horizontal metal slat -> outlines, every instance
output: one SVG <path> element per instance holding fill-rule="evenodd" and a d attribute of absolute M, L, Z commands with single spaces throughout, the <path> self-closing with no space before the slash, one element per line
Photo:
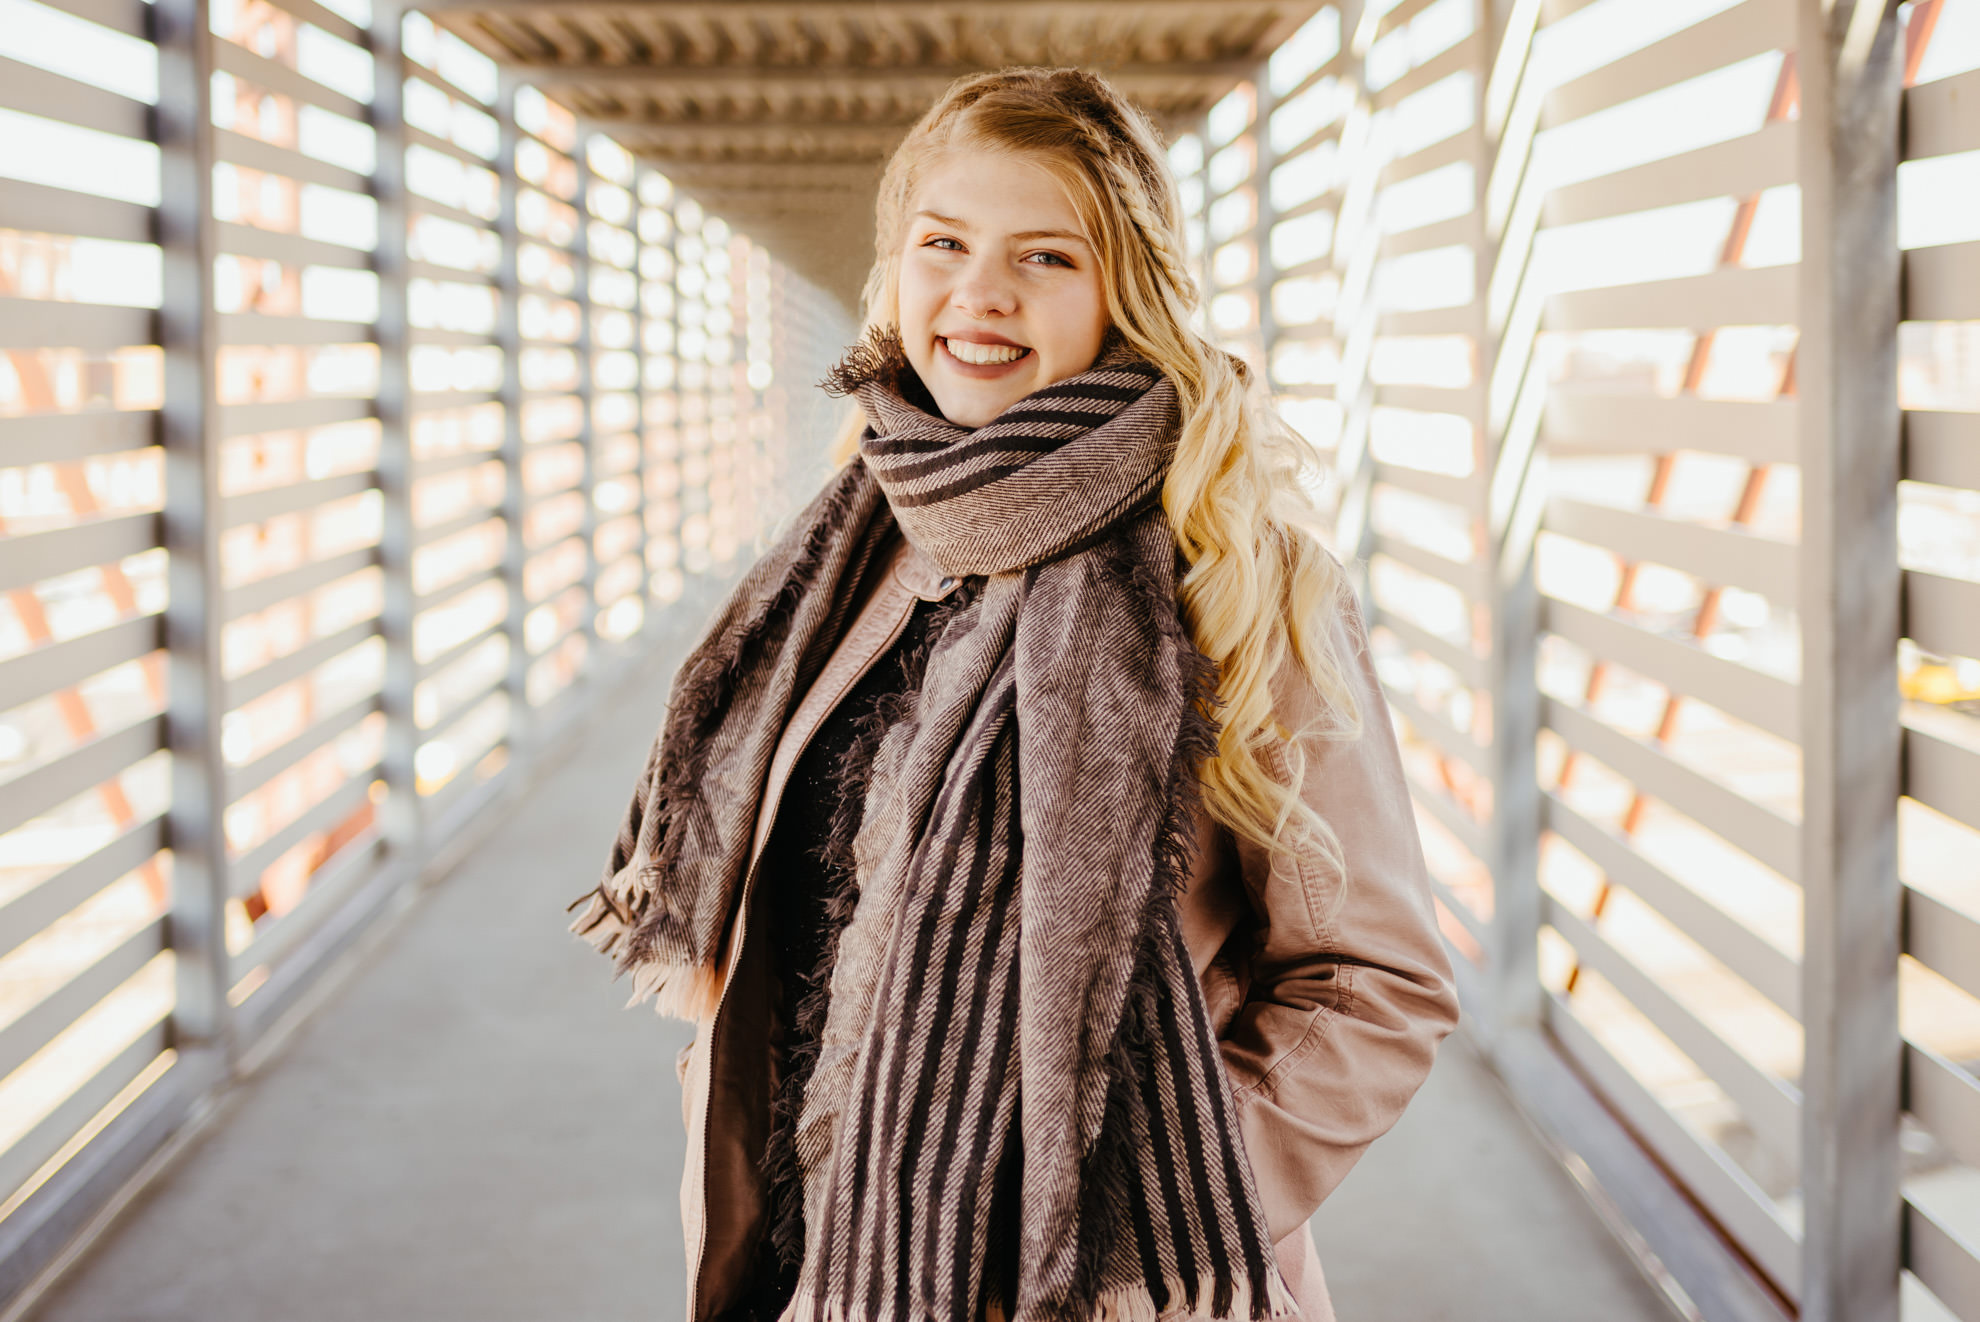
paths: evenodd
<path fill-rule="evenodd" d="M 404 129 L 407 146 L 418 146 L 452 158 L 470 166 L 485 169 L 494 169 L 493 163 L 452 141 L 408 124 Z M 435 76 L 417 66 L 409 66 L 409 70 L 424 81 L 435 82 L 441 81 Z"/>
<path fill-rule="evenodd" d="M 1905 156 L 1912 160 L 1980 149 L 1980 69 L 1912 87 L 1904 93 L 1905 131 Z"/>
<path fill-rule="evenodd" d="M 1493 943 L 1489 926 L 1445 883 L 1433 874 L 1429 878 L 1432 893 L 1443 906 L 1480 947 L 1489 949 Z"/>
<path fill-rule="evenodd" d="M 1391 709 L 1405 718 L 1420 737 L 1424 737 L 1446 754 L 1457 758 L 1482 777 L 1488 777 L 1490 765 L 1486 749 L 1444 717 L 1430 710 L 1413 696 L 1393 689 L 1385 689 L 1385 698 Z"/>
<path fill-rule="evenodd" d="M 1424 809 L 1469 852 L 1477 859 L 1484 860 L 1488 852 L 1487 829 L 1447 794 L 1412 781 L 1409 786 L 1413 800 L 1418 807 Z"/>
<path fill-rule="evenodd" d="M 1793 12 L 1783 0 L 1747 0 L 1740 4 L 1613 61 L 1557 87 L 1547 95 L 1542 124 L 1549 127 L 1576 120 L 1794 42 Z"/>
<path fill-rule="evenodd" d="M 131 242 L 151 242 L 153 237 L 153 210 L 146 206 L 52 186 L 0 178 L 0 225 L 25 231 L 99 238 Z"/>
<path fill-rule="evenodd" d="M 383 841 L 374 836 L 339 849 L 337 857 L 313 874 L 301 901 L 278 918 L 270 914 L 259 921 L 249 946 L 230 957 L 230 981 L 238 981 L 245 973 L 259 965 L 277 966 L 283 959 L 377 875 L 384 856 Z"/>
<path fill-rule="evenodd" d="M 1451 307 L 1385 312 L 1378 318 L 1379 333 L 1385 336 L 1407 336 L 1475 333 L 1479 329 L 1480 313 L 1475 302 Z"/>
<path fill-rule="evenodd" d="M 1474 601 L 1482 599 L 1487 582 L 1487 567 L 1475 561 L 1458 562 L 1394 537 L 1379 535 L 1373 539 L 1373 553 L 1384 555 L 1403 565 L 1453 586 L 1468 599 Z"/>
<path fill-rule="evenodd" d="M 482 505 L 435 524 L 417 527 L 414 531 L 414 541 L 421 546 L 445 540 L 448 537 L 501 517 L 502 513 L 498 496 L 496 504 Z"/>
<path fill-rule="evenodd" d="M 1556 599 L 1542 598 L 1542 627 L 1583 648 L 1596 658 L 1616 662 L 1676 694 L 1703 702 L 1730 716 L 1794 743 L 1799 739 L 1799 691 L 1793 683 L 1712 654 L 1689 643 L 1649 632 L 1629 622 Z"/>
<path fill-rule="evenodd" d="M 424 82 L 469 106 L 487 109 L 487 103 L 449 79 L 438 70 L 409 61 L 406 67 L 408 76 Z"/>
<path fill-rule="evenodd" d="M 408 332 L 411 343 L 415 345 L 436 345 L 450 347 L 500 347 L 496 331 L 465 331 L 437 328 L 411 327 Z"/>
<path fill-rule="evenodd" d="M 506 619 L 497 619 L 430 658 L 417 663 L 418 676 L 423 679 L 442 671 L 465 656 L 475 648 L 483 644 L 493 635 L 504 630 L 507 624 Z"/>
<path fill-rule="evenodd" d="M 233 130 L 217 129 L 215 133 L 215 152 L 220 161 L 287 177 L 303 183 L 324 185 L 356 193 L 366 192 L 370 186 L 370 178 L 364 174 L 322 161 L 296 150 L 278 146 Z"/>
<path fill-rule="evenodd" d="M 129 139 L 147 140 L 151 137 L 150 107 L 143 102 L 97 86 L 0 55 L 0 106 L 59 122 Z"/>
<path fill-rule="evenodd" d="M 309 726 L 252 762 L 227 769 L 225 795 L 230 805 L 292 768 L 306 756 L 326 746 L 380 708 L 382 699 L 375 691 L 318 718 Z"/>
<path fill-rule="evenodd" d="M 168 1022 L 162 1019 L 141 1031 L 128 1046 L 73 1092 L 20 1140 L 0 1154 L 0 1188 L 17 1189 L 67 1144 L 85 1125 L 149 1068 L 171 1044 Z"/>
<path fill-rule="evenodd" d="M 1426 629 L 1406 617 L 1377 606 L 1370 613 L 1369 626 L 1385 628 L 1395 635 L 1405 646 L 1420 651 L 1455 672 L 1463 683 L 1475 687 L 1487 683 L 1487 666 L 1485 661 L 1460 644 Z"/>
<path fill-rule="evenodd" d="M 28 1059 L 166 948 L 166 920 L 160 917 L 145 925 L 0 1030 L 0 1078 L 10 1075 Z"/>
<path fill-rule="evenodd" d="M 413 477 L 415 482 L 469 468 L 501 458 L 500 450 L 481 450 L 477 451 L 463 451 L 417 459 L 414 463 Z"/>
<path fill-rule="evenodd" d="M 221 437 L 233 437 L 279 431 L 302 430 L 331 424 L 361 420 L 372 416 L 375 402 L 365 397 L 313 395 L 302 399 L 253 402 L 223 406 L 219 409 L 218 426 Z"/>
<path fill-rule="evenodd" d="M 489 391 L 431 391 L 412 394 L 408 402 L 410 410 L 415 413 L 474 407 L 480 405 L 500 401 L 500 393 Z"/>
<path fill-rule="evenodd" d="M 1482 509 L 1484 494 L 1482 484 L 1469 477 L 1459 477 L 1426 471 L 1397 464 L 1378 462 L 1372 465 L 1374 480 L 1384 485 L 1447 504 L 1467 513 L 1476 514 Z"/>
<path fill-rule="evenodd" d="M 1941 655 L 1980 658 L 1980 582 L 1953 578 L 1909 569 L 1903 573 L 1905 634 L 1923 650 Z"/>
<path fill-rule="evenodd" d="M 1799 1139 L 1800 1097 L 1798 1090 L 1766 1073 L 1617 948 L 1593 926 L 1549 894 L 1541 894 L 1541 917 L 1575 948 L 1582 963 L 1602 976 L 1744 1111 L 1755 1134 L 1779 1156 L 1794 1160 Z"/>
<path fill-rule="evenodd" d="M 149 5 L 139 0 L 53 0 L 53 6 L 67 13 L 125 35 L 145 39 L 149 36 Z"/>
<path fill-rule="evenodd" d="M 1571 747 L 1600 761 L 1649 796 L 1659 799 L 1792 881 L 1799 878 L 1800 837 L 1798 823 L 1680 763 L 1659 748 L 1612 727 L 1585 712 L 1551 698 L 1541 698 L 1543 723 L 1562 737 Z"/>
<path fill-rule="evenodd" d="M 1903 475 L 1907 480 L 1968 489 L 1980 489 L 1980 413 L 1924 410 L 1907 410 L 1903 415 L 1904 444 Z"/>
<path fill-rule="evenodd" d="M 1660 397 L 1643 394 L 1557 388 L 1548 395 L 1543 422 L 1543 438 L 1555 450 L 1662 454 L 1682 450 L 1735 456 L 1756 464 L 1798 462 L 1797 405 L 1792 398 L 1762 402 L 1703 399 L 1693 396 Z"/>
<path fill-rule="evenodd" d="M 1629 561 L 1659 563 L 1693 575 L 1710 585 L 1739 587 L 1754 591 L 1778 603 L 1793 603 L 1797 578 L 1797 547 L 1733 529 L 1710 528 L 1657 515 L 1560 497 L 1548 501 L 1544 529 L 1606 549 Z"/>
<path fill-rule="evenodd" d="M 1438 248 L 1471 244 L 1478 239 L 1479 217 L 1474 209 L 1462 215 L 1386 234 L 1380 244 L 1380 258 L 1385 259 Z"/>
<path fill-rule="evenodd" d="M 158 443 L 159 414 L 153 410 L 127 410 L 92 409 L 66 413 L 42 413 L 0 418 L 0 467 L 71 461 L 92 456 L 141 449 Z"/>
<path fill-rule="evenodd" d="M 1484 34 L 1474 31 L 1471 35 L 1400 77 L 1373 94 L 1370 99 L 1372 106 L 1378 110 L 1390 107 L 1460 71 L 1475 70 L 1482 72 L 1486 51 Z"/>
<path fill-rule="evenodd" d="M 322 560 L 229 589 L 224 594 L 224 619 L 232 620 L 309 592 L 345 576 L 377 564 L 378 555 L 376 547 L 366 547 Z"/>
<path fill-rule="evenodd" d="M 1481 393 L 1475 385 L 1448 387 L 1407 384 L 1383 384 L 1376 387 L 1375 406 L 1401 409 L 1419 412 L 1452 414 L 1476 420 L 1481 408 Z M 1453 480 L 1471 481 L 1468 477 Z"/>
<path fill-rule="evenodd" d="M 407 263 L 407 275 L 409 279 L 420 279 L 475 288 L 494 288 L 499 284 L 495 275 L 478 273 L 428 261 L 412 261 Z"/>
<path fill-rule="evenodd" d="M 1550 994 L 1543 1004 L 1544 1017 L 1555 1038 L 1637 1136 L 1659 1156 L 1690 1195 L 1700 1201 L 1775 1281 L 1796 1282 L 1799 1278 L 1801 1253 L 1795 1233 L 1762 1189 L 1720 1149 L 1705 1140 L 1665 1106 L 1607 1051 L 1560 997 Z"/>
<path fill-rule="evenodd" d="M 1952 741 L 1943 734 L 1920 726 L 1920 715 L 1906 709 L 1903 719 L 1904 794 L 1973 828 L 1980 831 L 1980 752 Z"/>
<path fill-rule="evenodd" d="M 299 19 L 353 44 L 369 49 L 369 33 L 363 28 L 314 0 L 271 0 L 277 7 Z"/>
<path fill-rule="evenodd" d="M 1480 151 L 1475 128 L 1467 128 L 1409 154 L 1392 160 L 1381 171 L 1381 186 L 1385 188 L 1394 186 L 1454 163 L 1473 160 Z"/>
<path fill-rule="evenodd" d="M 0 907 L 0 955 L 11 952 L 133 870 L 165 848 L 165 821 L 162 813 L 132 827 L 92 853 L 66 867 Z"/>
<path fill-rule="evenodd" d="M 1799 1019 L 1801 992 L 1799 964 L 1735 918 L 1674 878 L 1639 852 L 1628 839 L 1584 817 L 1553 792 L 1542 793 L 1543 825 L 1594 863 L 1612 881 L 1626 888 L 1684 932 L 1686 936 L 1792 1017 Z"/>
<path fill-rule="evenodd" d="M 76 526 L 0 539 L 0 590 L 22 587 L 78 570 L 104 564 L 159 547 L 162 535 L 162 517 L 154 511 L 93 520 Z"/>
<path fill-rule="evenodd" d="M 346 819 L 369 796 L 371 783 L 377 776 L 376 766 L 359 771 L 321 800 L 261 843 L 229 863 L 230 891 L 237 898 L 244 898 L 259 889 L 261 875 L 283 855 L 311 834 L 329 829 Z"/>
<path fill-rule="evenodd" d="M 29 349 L 47 347 L 70 347 L 99 351 L 156 343 L 155 313 L 152 309 L 0 296 L 0 349 Z"/>
<path fill-rule="evenodd" d="M 1551 228 L 1724 196 L 1746 197 L 1796 180 L 1797 124 L 1778 120 L 1749 135 L 1697 149 L 1555 189 L 1546 197 L 1542 224 Z"/>
<path fill-rule="evenodd" d="M 1909 320 L 1927 321 L 1980 319 L 1980 240 L 1910 249 L 1903 254 L 1905 302 L 1904 316 Z"/>
<path fill-rule="evenodd" d="M 156 714 L 118 730 L 97 736 L 49 762 L 21 772 L 0 787 L 0 836 L 92 789 L 164 746 L 165 718 Z"/>
<path fill-rule="evenodd" d="M 1435 0 L 1397 0 L 1393 7 L 1383 14 L 1378 21 L 1374 38 L 1379 39 L 1413 19 L 1429 6 Z"/>
<path fill-rule="evenodd" d="M 1907 1040 L 1904 1045 L 1904 1079 L 1909 1111 L 1919 1123 L 1941 1141 L 1962 1164 L 1980 1168 L 1980 1083 L 1964 1070 L 1930 1050 Z"/>
<path fill-rule="evenodd" d="M 366 323 L 252 313 L 228 313 L 217 316 L 219 338 L 223 344 L 259 345 L 304 345 L 366 343 L 373 341 L 373 325 Z"/>
<path fill-rule="evenodd" d="M 318 666 L 362 643 L 379 632 L 379 620 L 372 617 L 313 641 L 294 651 L 234 677 L 227 682 L 224 701 L 228 710 L 234 710 L 307 674 Z"/>
<path fill-rule="evenodd" d="M 451 601 L 468 590 L 503 575 L 505 571 L 503 565 L 497 564 L 467 573 L 415 597 L 414 616 L 421 615 Z M 568 584 L 553 591 L 552 596 L 568 588 Z M 534 600 L 529 604 L 540 604 Z"/>
<path fill-rule="evenodd" d="M 135 660 L 164 646 L 163 621 L 160 615 L 146 615 L 63 641 L 40 646 L 0 662 L 0 711 L 8 711 L 29 701 L 69 687 L 116 666 Z"/>
<path fill-rule="evenodd" d="M 230 40 L 216 38 L 212 43 L 214 64 L 217 69 L 270 92 L 362 122 L 368 122 L 368 107 L 362 102 L 329 88 L 277 61 L 259 55 Z"/>
<path fill-rule="evenodd" d="M 414 193 L 408 192 L 407 201 L 410 208 L 416 212 L 452 221 L 470 228 L 487 229 L 493 228 L 497 222 L 494 218 L 480 216 L 465 209 Z"/>
<path fill-rule="evenodd" d="M 1965 990 L 1970 995 L 1980 999 L 1980 921 L 1911 886 L 1905 886 L 1903 893 L 1904 952 Z"/>
<path fill-rule="evenodd" d="M 296 267 L 325 266 L 346 269 L 370 269 L 371 255 L 363 250 L 321 240 L 232 222 L 218 222 L 218 249 L 225 253 L 272 261 Z"/>
<path fill-rule="evenodd" d="M 1944 1306 L 1961 1318 L 1980 1317 L 1980 1250 L 1965 1241 L 1957 1232 L 1907 1197 L 1904 1206 L 1904 1237 L 1907 1266 Z"/>
<path fill-rule="evenodd" d="M 1798 304 L 1797 265 L 1757 268 L 1728 268 L 1697 276 L 1606 287 L 1552 295 L 1546 301 L 1545 328 L 1554 331 L 1585 331 L 1619 329 L 1682 329 L 1700 331 L 1735 325 L 1788 325 L 1796 322 Z"/>

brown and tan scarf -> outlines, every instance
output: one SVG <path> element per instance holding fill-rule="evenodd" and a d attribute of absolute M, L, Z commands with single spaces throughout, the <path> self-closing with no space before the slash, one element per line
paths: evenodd
<path fill-rule="evenodd" d="M 664 722 L 600 883 L 574 926 L 668 1011 L 699 1019 L 711 1012 L 721 947 L 742 887 L 767 767 L 787 716 L 839 637 L 850 588 L 894 524 L 952 574 L 983 578 L 931 650 L 913 707 L 875 752 L 853 851 L 858 897 L 831 975 L 829 1009 L 794 1139 L 804 1179 L 807 1253 L 786 1322 L 970 1322 L 989 1313 L 1027 1322 L 1153 1322 L 1166 1313 L 1254 1319 L 1296 1312 L 1272 1253 L 1225 1073 L 1178 922 L 1177 898 L 1190 873 L 1199 761 L 1215 749 L 1214 668 L 1194 646 L 1176 608 L 1178 553 L 1158 497 L 1175 444 L 1179 404 L 1171 381 L 1116 343 L 1088 371 L 1030 394 L 983 428 L 961 429 L 934 413 L 894 338 L 875 334 L 848 354 L 827 386 L 857 396 L 869 421 L 859 452 L 742 581 L 677 675 Z M 1018 1171 L 1018 1267 L 991 1283 L 984 1267 L 996 1183 Z"/>

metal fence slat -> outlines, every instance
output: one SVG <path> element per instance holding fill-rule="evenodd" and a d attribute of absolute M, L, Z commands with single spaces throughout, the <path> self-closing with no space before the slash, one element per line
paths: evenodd
<path fill-rule="evenodd" d="M 1542 224 L 1551 228 L 1724 196 L 1750 196 L 1768 188 L 1794 182 L 1796 124 L 1781 121 L 1767 124 L 1754 133 L 1554 189 L 1547 195 L 1542 210 Z"/>
<path fill-rule="evenodd" d="M 0 711 L 9 711 L 29 701 L 74 686 L 80 681 L 149 654 L 164 645 L 162 617 L 147 614 L 59 642 L 45 644 L 0 661 Z"/>
<path fill-rule="evenodd" d="M 1905 152 L 1907 159 L 1920 159 L 1980 149 L 1980 70 L 1974 70 L 1909 88 L 1905 93 Z"/>
<path fill-rule="evenodd" d="M 224 595 L 224 619 L 233 620 L 312 591 L 353 573 L 377 565 L 376 547 L 367 547 L 337 555 L 228 589 Z"/>
<path fill-rule="evenodd" d="M 19 230 L 143 243 L 152 241 L 153 209 L 137 203 L 103 197 L 49 185 L 0 178 L 0 224 Z"/>
<path fill-rule="evenodd" d="M 1980 319 L 1980 240 L 1910 249 L 1903 254 L 1906 319 L 1916 321 L 1950 321 Z"/>
<path fill-rule="evenodd" d="M 150 108 L 143 101 L 0 55 L 0 107 L 128 139 L 147 139 L 150 135 Z"/>
<path fill-rule="evenodd" d="M 131 346 L 156 343 L 155 312 L 148 308 L 0 296 L 0 349 L 35 349 L 47 347 L 72 347 L 100 353 Z"/>
<path fill-rule="evenodd" d="M 24 587 L 46 579 L 113 562 L 159 547 L 161 516 L 153 511 L 98 519 L 68 527 L 0 539 L 0 590 Z"/>
<path fill-rule="evenodd" d="M 1971 490 L 1980 489 L 1980 413 L 1908 409 L 1903 415 L 1904 437 L 1904 477 L 1909 480 Z"/>
<path fill-rule="evenodd" d="M 1623 732 L 1577 708 L 1544 696 L 1541 701 L 1543 720 L 1571 746 L 1603 763 L 1645 792 L 1684 814 L 1792 881 L 1799 874 L 1799 824 L 1680 763 L 1659 748 Z"/>
<path fill-rule="evenodd" d="M 1708 527 L 1658 515 L 1557 496 L 1547 502 L 1544 529 L 1614 552 L 1629 561 L 1653 562 L 1686 572 L 1710 585 L 1743 587 L 1781 603 L 1794 601 L 1797 576 L 1795 546 L 1733 529 Z"/>
<path fill-rule="evenodd" d="M 1980 1000 L 1980 921 L 1909 885 L 1904 890 L 1905 953 Z"/>
<path fill-rule="evenodd" d="M 1543 123 L 1552 126 L 1577 120 L 1765 52 L 1794 43 L 1792 8 L 1782 0 L 1746 0 L 1740 4 L 1612 61 L 1552 90 L 1546 98 Z"/>
<path fill-rule="evenodd" d="M 259 888 L 263 873 L 283 855 L 311 834 L 327 830 L 349 817 L 370 795 L 370 787 L 378 773 L 374 764 L 355 773 L 329 794 L 263 841 L 235 858 L 230 872 L 235 898 L 246 898 Z"/>
<path fill-rule="evenodd" d="M 110 885 L 146 862 L 165 847 L 164 817 L 161 813 L 137 824 L 86 856 L 71 863 L 0 907 L 0 955 L 9 954 Z"/>
<path fill-rule="evenodd" d="M 294 149 L 279 146 L 231 129 L 217 129 L 214 136 L 217 159 L 225 162 L 293 179 L 300 183 L 324 185 L 354 193 L 367 191 L 369 180 L 364 174 L 320 160 Z M 221 232 L 245 227 L 221 222 Z"/>
<path fill-rule="evenodd" d="M 1544 825 L 1601 869 L 1612 882 L 1624 886 L 1722 964 L 1792 1017 L 1799 1018 L 1801 994 L 1799 964 L 1724 910 L 1674 878 L 1640 852 L 1628 839 L 1582 815 L 1551 791 L 1543 798 Z"/>
<path fill-rule="evenodd" d="M 158 443 L 158 413 L 154 410 L 89 409 L 62 413 L 47 412 L 0 418 L 0 466 L 10 467 L 41 463 L 65 462 L 98 455 L 143 449 Z"/>
<path fill-rule="evenodd" d="M 1546 301 L 1545 330 L 1557 331 L 1674 329 L 1704 331 L 1731 325 L 1787 325 L 1796 321 L 1798 268 L 1790 265 L 1753 268 L 1726 268 L 1700 275 L 1634 284 L 1623 284 L 1552 295 Z"/>
<path fill-rule="evenodd" d="M 1907 1197 L 1903 1207 L 1906 1265 L 1943 1304 L 1961 1318 L 1980 1317 L 1980 1255 L 1954 1229 Z"/>
<path fill-rule="evenodd" d="M 1699 700 L 1734 718 L 1792 742 L 1799 738 L 1799 698 L 1793 683 L 1725 659 L 1692 644 L 1650 632 L 1634 624 L 1553 598 L 1543 598 L 1543 627 L 1577 645 L 1598 661 L 1613 661 L 1663 686 L 1673 694 Z"/>
<path fill-rule="evenodd" d="M 163 1018 L 142 1032 L 116 1056 L 66 1098 L 25 1136 L 0 1153 L 0 1187 L 11 1191 L 19 1188 L 74 1137 L 79 1130 L 151 1067 L 174 1042 L 168 1022 Z"/>
<path fill-rule="evenodd" d="M 1762 402 L 1707 399 L 1689 395 L 1668 397 L 1589 389 L 1556 388 L 1549 394 L 1541 430 L 1551 453 L 1623 453 L 1670 454 L 1681 450 L 1730 455 L 1754 464 L 1793 463 L 1798 457 L 1795 402 L 1790 398 Z"/>
<path fill-rule="evenodd" d="M 1936 712 L 1914 714 L 1908 711 L 1904 717 L 1903 743 L 1904 793 L 1976 830 L 1980 830 L 1980 752 L 1953 741 L 1937 731 L 1920 727 L 1920 715 L 1939 716 Z"/>
<path fill-rule="evenodd" d="M 215 69 L 307 106 L 311 105 L 360 122 L 368 122 L 368 108 L 364 103 L 315 81 L 284 64 L 251 51 L 231 40 L 217 39 L 213 43 Z"/>
<path fill-rule="evenodd" d="M 0 1079 L 11 1075 L 36 1053 L 166 948 L 167 921 L 158 917 L 146 923 L 0 1030 Z"/>
<path fill-rule="evenodd" d="M 149 716 L 110 733 L 98 735 L 44 764 L 21 771 L 0 788 L 0 836 L 86 792 L 163 747 L 164 716 Z"/>

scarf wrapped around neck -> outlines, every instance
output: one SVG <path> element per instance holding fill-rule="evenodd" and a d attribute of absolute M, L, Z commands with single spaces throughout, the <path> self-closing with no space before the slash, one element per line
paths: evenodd
<path fill-rule="evenodd" d="M 1155 1322 L 1166 1314 L 1258 1319 L 1296 1312 L 1273 1254 L 1217 1046 L 1178 921 L 1178 897 L 1190 874 L 1200 760 L 1215 750 L 1214 667 L 1195 647 L 1177 611 L 1178 552 L 1159 499 L 1179 428 L 1174 384 L 1116 341 L 1088 371 L 1035 391 L 974 431 L 940 418 L 893 336 L 876 333 L 847 353 L 826 386 L 856 396 L 869 421 L 859 451 L 747 574 L 678 672 L 664 721 L 599 883 L 572 927 L 633 976 L 633 1004 L 652 994 L 661 1010 L 703 1020 L 716 1008 L 724 938 L 742 895 L 765 776 L 786 719 L 842 633 L 851 589 L 895 526 L 964 584 L 965 600 L 933 642 L 911 710 L 875 751 L 852 853 L 858 897 L 832 969 L 827 1018 L 793 1140 L 804 1183 L 805 1259 L 786 1322 L 972 1322 L 981 1316 L 1027 1322 Z M 1016 1212 L 1019 1242 L 1000 1270 L 987 1268 L 989 1228 Z"/>

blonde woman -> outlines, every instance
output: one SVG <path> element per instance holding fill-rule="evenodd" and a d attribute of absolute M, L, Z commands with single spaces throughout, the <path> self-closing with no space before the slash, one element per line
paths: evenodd
<path fill-rule="evenodd" d="M 1299 476 L 1312 460 L 1233 359 L 1195 333 L 1177 192 L 1153 126 L 1102 79 L 1080 71 L 1020 69 L 958 81 L 905 138 L 883 180 L 865 334 L 827 383 L 859 404 L 842 468 L 742 582 L 686 662 L 602 879 L 573 926 L 633 977 L 634 996 L 700 1025 L 681 1061 L 689 1148 L 683 1191 L 690 1321 L 854 1322 L 1332 1317 L 1307 1220 L 1362 1152 L 1404 1109 L 1458 1015 L 1403 777 L 1353 597 L 1320 540 Z"/>

